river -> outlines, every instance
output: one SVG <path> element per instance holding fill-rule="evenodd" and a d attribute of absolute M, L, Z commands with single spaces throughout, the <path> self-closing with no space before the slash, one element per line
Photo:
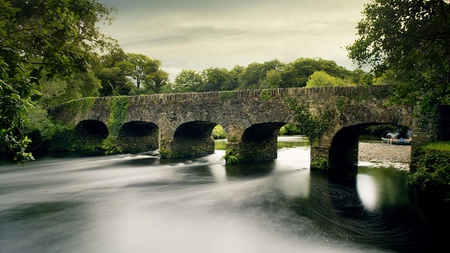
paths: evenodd
<path fill-rule="evenodd" d="M 209 253 L 340 252 L 438 252 L 437 232 L 410 197 L 405 186 L 407 171 L 394 168 L 383 168 L 366 163 L 360 167 L 354 180 L 336 180 L 322 173 L 309 171 L 309 147 L 287 138 L 280 146 L 278 159 L 272 162 L 241 166 L 226 166 L 221 158 L 225 152 L 217 149 L 216 154 L 196 159 L 177 159 L 163 160 L 147 155 L 124 155 L 81 157 L 45 157 L 21 167 L 17 165 L 0 165 L 0 253 L 96 252 L 100 253 L 181 252 Z"/>

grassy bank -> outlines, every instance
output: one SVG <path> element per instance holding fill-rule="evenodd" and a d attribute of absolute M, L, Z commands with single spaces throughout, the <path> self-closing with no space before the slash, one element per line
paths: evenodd
<path fill-rule="evenodd" d="M 431 142 L 433 143 L 429 143 L 423 146 L 424 149 L 428 150 L 445 151 L 450 152 L 450 142 Z"/>

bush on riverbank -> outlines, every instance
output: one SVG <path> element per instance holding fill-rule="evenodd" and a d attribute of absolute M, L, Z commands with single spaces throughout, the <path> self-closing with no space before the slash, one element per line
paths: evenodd
<path fill-rule="evenodd" d="M 412 173 L 408 178 L 408 185 L 418 197 L 422 197 L 428 200 L 433 200 L 444 201 L 448 209 L 450 206 L 450 142 L 437 142 L 427 144 L 413 151 L 411 166 Z"/>

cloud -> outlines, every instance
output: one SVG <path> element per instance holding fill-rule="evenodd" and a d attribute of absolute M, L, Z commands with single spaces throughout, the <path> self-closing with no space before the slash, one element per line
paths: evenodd
<path fill-rule="evenodd" d="M 352 63 L 347 59 L 344 47 L 354 41 L 357 23 L 361 18 L 362 5 L 370 0 L 304 0 L 300 1 L 284 0 L 153 0 L 130 0 L 126 1 L 112 0 L 100 0 L 110 6 L 116 6 L 118 10 L 118 20 L 109 27 L 103 27 L 103 31 L 118 40 L 126 52 L 140 53 L 161 60 L 164 67 L 171 72 L 173 79 L 178 69 L 195 69 L 199 70 L 209 67 L 223 67 L 230 68 L 235 65 L 246 65 L 252 62 L 258 62 L 276 59 L 287 62 L 292 61 L 300 57 L 319 57 L 335 61 L 350 68 Z"/>

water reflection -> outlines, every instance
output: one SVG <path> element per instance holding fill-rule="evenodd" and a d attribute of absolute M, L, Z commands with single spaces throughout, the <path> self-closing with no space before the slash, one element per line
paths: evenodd
<path fill-rule="evenodd" d="M 252 165 L 226 166 L 221 158 L 225 151 L 218 150 L 214 155 L 197 159 L 183 159 L 161 160 L 144 155 L 127 155 L 102 157 L 45 159 L 24 166 L 0 166 L 0 244 L 1 252 L 169 252 L 343 252 L 419 252 L 429 247 L 430 243 L 422 238 L 417 225 L 418 214 L 411 204 L 404 186 L 405 171 L 378 168 L 360 167 L 358 175 L 351 179 L 334 178 L 324 173 L 309 171 L 309 149 L 305 147 L 279 149 L 279 157 L 276 161 Z"/>

